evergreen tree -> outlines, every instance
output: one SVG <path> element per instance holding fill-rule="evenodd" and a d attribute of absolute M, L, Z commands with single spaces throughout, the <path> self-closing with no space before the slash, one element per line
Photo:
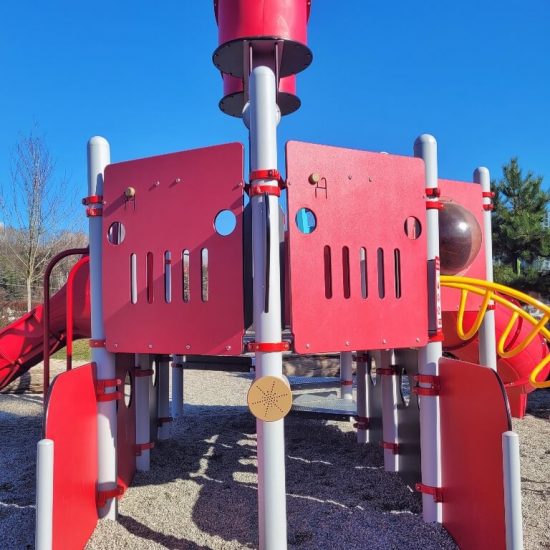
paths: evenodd
<path fill-rule="evenodd" d="M 535 175 L 530 171 L 524 176 L 516 158 L 512 158 L 510 162 L 503 167 L 503 178 L 497 182 L 493 181 L 492 186 L 495 193 L 493 217 L 493 245 L 494 257 L 505 265 L 512 267 L 517 276 L 521 275 L 523 266 L 530 266 L 538 257 L 547 257 L 550 252 L 550 232 L 547 222 L 547 209 L 550 202 L 550 194 L 541 189 L 543 178 Z"/>

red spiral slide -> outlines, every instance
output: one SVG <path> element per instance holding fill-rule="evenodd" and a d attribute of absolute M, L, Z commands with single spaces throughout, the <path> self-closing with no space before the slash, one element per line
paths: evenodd
<path fill-rule="evenodd" d="M 512 416 L 522 418 L 525 414 L 527 402 L 527 394 L 536 389 L 529 383 L 529 375 L 538 364 L 549 352 L 546 340 L 539 334 L 522 352 L 511 358 L 499 358 L 497 364 L 497 370 L 506 388 Z M 477 335 L 469 341 L 461 341 L 457 335 L 456 326 L 457 312 L 444 312 L 443 319 L 445 339 L 444 344 L 444 350 L 465 361 L 473 363 L 479 363 L 479 341 Z M 520 319 L 512 329 L 506 344 L 505 349 L 518 345 L 529 335 L 533 327 Z M 495 327 L 497 340 L 506 328 L 513 312 L 497 302 L 495 306 Z M 478 312 L 466 312 L 464 316 L 464 327 L 467 331 L 473 324 Z M 537 380 L 541 381 L 546 379 L 550 371 L 550 363 L 539 375 Z"/>
<path fill-rule="evenodd" d="M 0 331 L 0 390 L 41 361 L 43 357 L 44 329 L 43 307 L 41 304 Z M 90 337 L 90 307 L 89 274 L 88 264 L 84 263 L 74 274 L 73 291 L 73 306 L 72 310 L 74 339 Z M 67 289 L 65 284 L 50 300 L 50 337 L 49 341 L 50 353 L 54 352 L 66 345 L 67 319 Z"/>

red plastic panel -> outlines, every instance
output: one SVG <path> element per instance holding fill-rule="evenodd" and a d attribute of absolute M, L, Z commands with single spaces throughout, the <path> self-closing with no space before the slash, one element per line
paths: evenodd
<path fill-rule="evenodd" d="M 505 549 L 505 527 L 502 452 L 502 434 L 512 428 L 503 386 L 497 374 L 489 368 L 469 363 L 443 358 L 440 362 L 441 389 L 440 394 L 441 413 L 443 498 L 443 524 L 462 550 L 476 550 L 482 548 Z"/>
<path fill-rule="evenodd" d="M 483 209 L 482 194 L 481 185 L 474 183 L 468 183 L 450 180 L 440 179 L 439 183 L 442 201 L 449 200 L 462 206 L 471 212 L 477 220 L 479 224 L 483 238 L 484 240 Z M 483 240 L 480 250 L 473 262 L 467 269 L 456 275 L 481 279 L 485 279 L 486 275 L 484 245 Z M 442 311 L 457 311 L 460 299 L 460 291 L 453 289 L 442 287 Z M 467 310 L 478 310 L 482 299 L 475 295 L 469 295 L 467 303 Z"/>
<path fill-rule="evenodd" d="M 296 351 L 302 353 L 388 348 L 415 347 L 426 344 L 428 331 L 427 310 L 427 261 L 425 228 L 424 165 L 420 159 L 294 142 L 287 143 L 291 323 Z M 296 222 L 298 210 L 308 208 L 313 212 L 317 225 L 313 232 L 305 234 L 299 230 Z M 360 260 L 364 254 L 366 262 Z"/>
<path fill-rule="evenodd" d="M 96 504 L 97 474 L 97 414 L 93 364 L 88 364 L 60 374 L 55 378 L 48 394 L 45 425 L 45 438 L 54 440 L 54 490 L 53 513 L 53 548 L 57 550 L 83 548 L 94 530 L 98 520 Z"/>
<path fill-rule="evenodd" d="M 243 148 L 241 144 L 234 143 L 110 165 L 106 168 L 104 193 L 103 296 L 107 350 L 117 352 L 140 353 L 179 353 L 239 355 L 241 351 L 244 322 L 243 305 L 243 254 L 242 231 L 243 195 Z M 215 231 L 214 219 L 223 210 L 229 210 L 236 218 L 236 227 L 230 235 L 222 236 Z M 120 244 L 109 243 L 109 228 L 116 222 L 122 223 L 124 230 L 111 231 L 111 240 Z M 128 200 L 124 193 L 131 186 L 136 195 Z M 137 280 L 132 294 L 132 272 Z M 170 296 L 166 296 L 166 287 L 171 289 Z M 165 273 L 171 274 L 169 285 Z"/>
<path fill-rule="evenodd" d="M 124 399 L 117 401 L 117 451 L 118 483 L 126 488 L 131 484 L 136 470 L 136 431 L 135 418 L 136 418 L 134 393 L 135 389 L 135 380 L 133 373 L 135 362 L 135 358 L 134 354 L 116 354 L 116 377 L 123 381 Z"/>

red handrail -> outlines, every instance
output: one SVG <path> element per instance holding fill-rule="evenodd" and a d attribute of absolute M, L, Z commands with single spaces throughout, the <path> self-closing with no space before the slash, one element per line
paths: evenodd
<path fill-rule="evenodd" d="M 53 268 L 63 259 L 72 255 L 86 255 L 90 252 L 88 248 L 73 248 L 61 252 L 52 258 L 47 267 L 44 273 L 43 282 L 44 297 L 43 316 L 43 356 L 44 364 L 43 377 L 44 407 L 46 404 L 46 398 L 49 387 L 50 371 L 50 335 L 49 324 L 50 304 L 50 278 Z"/>
<path fill-rule="evenodd" d="M 66 336 L 66 348 L 67 370 L 72 370 L 73 338 L 73 312 L 74 296 L 73 289 L 75 276 L 81 267 L 89 262 L 89 256 L 84 256 L 73 266 L 68 276 L 66 286 L 67 295 L 66 302 L 66 323 L 67 327 Z"/>

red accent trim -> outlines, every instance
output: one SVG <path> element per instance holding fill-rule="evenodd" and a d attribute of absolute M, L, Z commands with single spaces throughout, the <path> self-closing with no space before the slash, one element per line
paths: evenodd
<path fill-rule="evenodd" d="M 400 370 L 398 366 L 393 365 L 389 367 L 379 368 L 376 369 L 376 374 L 384 375 L 389 376 L 396 376 L 400 374 Z"/>
<path fill-rule="evenodd" d="M 486 211 L 492 211 L 494 208 L 493 204 L 484 204 L 483 206 L 483 210 Z"/>
<path fill-rule="evenodd" d="M 155 443 L 153 442 L 149 442 L 147 443 L 136 444 L 135 447 L 135 452 L 136 456 L 141 456 L 142 452 L 142 451 L 147 450 L 153 449 L 155 447 Z"/>
<path fill-rule="evenodd" d="M 520 378 L 518 380 L 504 384 L 505 389 L 506 388 L 510 388 L 522 386 L 528 384 L 529 380 L 528 378 Z"/>
<path fill-rule="evenodd" d="M 146 377 L 154 375 L 154 370 L 152 369 L 148 369 L 134 368 L 133 372 L 135 377 L 138 378 L 142 377 Z"/>
<path fill-rule="evenodd" d="M 364 417 L 356 416 L 355 418 L 356 422 L 354 423 L 353 427 L 357 429 L 361 429 L 365 430 L 369 428 L 370 422 L 370 418 L 368 417 Z"/>
<path fill-rule="evenodd" d="M 95 381 L 96 391 L 96 397 L 98 402 L 104 402 L 122 399 L 123 395 L 121 391 L 118 391 L 107 393 L 107 388 L 115 388 L 123 383 L 121 379 L 103 379 Z"/>
<path fill-rule="evenodd" d="M 117 487 L 114 489 L 101 491 L 97 491 L 97 508 L 100 509 L 104 507 L 107 503 L 107 501 L 113 498 L 119 499 L 123 496 L 126 488 L 122 485 L 117 484 Z"/>
<path fill-rule="evenodd" d="M 247 351 L 252 352 L 271 352 L 290 351 L 290 342 L 268 343 L 263 343 L 251 342 L 246 345 Z"/>
<path fill-rule="evenodd" d="M 442 489 L 438 487 L 434 487 L 426 485 L 422 483 L 415 483 L 415 490 L 424 494 L 432 495 L 435 502 L 443 502 L 443 496 Z"/>
<path fill-rule="evenodd" d="M 429 210 L 433 209 L 442 210 L 445 208 L 444 203 L 436 201 L 431 200 L 427 200 L 429 201 L 426 201 L 426 209 Z"/>
<path fill-rule="evenodd" d="M 92 348 L 105 348 L 106 344 L 106 341 L 103 339 L 90 339 L 89 342 L 89 347 Z"/>
<path fill-rule="evenodd" d="M 391 450 L 393 455 L 399 454 L 400 452 L 400 446 L 398 443 L 392 442 L 380 441 L 379 444 L 383 449 Z"/>
<path fill-rule="evenodd" d="M 413 393 L 417 395 L 424 396 L 436 396 L 440 394 L 440 389 L 439 376 L 431 375 L 424 375 L 420 374 L 414 376 L 414 379 L 417 384 L 423 383 L 430 384 L 430 387 L 421 387 L 417 385 L 412 388 Z"/>
<path fill-rule="evenodd" d="M 442 330 L 440 328 L 435 334 L 431 335 L 429 335 L 429 342 L 440 342 L 444 341 L 444 334 Z"/>
<path fill-rule="evenodd" d="M 162 427 L 164 425 L 162 424 L 168 423 L 173 421 L 173 417 L 160 417 L 157 419 L 157 423 L 158 427 Z"/>
<path fill-rule="evenodd" d="M 494 304 L 489 304 L 486 309 L 488 311 L 494 311 L 496 309 L 496 305 Z"/>
<path fill-rule="evenodd" d="M 276 169 L 264 169 L 262 170 L 255 170 L 250 172 L 249 177 L 250 182 L 258 180 L 277 180 L 280 185 L 283 181 L 279 171 Z"/>
<path fill-rule="evenodd" d="M 440 197 L 441 195 L 441 191 L 439 187 L 434 187 L 436 188 L 427 188 L 425 189 L 425 193 L 427 197 Z"/>
<path fill-rule="evenodd" d="M 92 195 L 86 197 L 82 199 L 82 204 L 88 206 L 86 205 L 99 204 L 103 204 L 103 196 L 101 195 Z"/>
<path fill-rule="evenodd" d="M 250 198 L 260 195 L 266 194 L 268 195 L 280 197 L 281 192 L 279 187 L 275 186 L 267 185 L 254 185 L 250 187 L 248 193 Z"/>
<path fill-rule="evenodd" d="M 495 193 L 493 192 L 482 192 L 482 197 L 485 198 L 493 198 L 495 197 Z"/>
<path fill-rule="evenodd" d="M 86 216 L 89 217 L 99 217 L 103 216 L 103 209 L 101 208 L 94 208 L 88 207 L 86 210 Z"/>
<path fill-rule="evenodd" d="M 340 382 L 341 386 L 349 386 L 353 385 L 353 381 L 351 380 L 343 380 Z"/>

